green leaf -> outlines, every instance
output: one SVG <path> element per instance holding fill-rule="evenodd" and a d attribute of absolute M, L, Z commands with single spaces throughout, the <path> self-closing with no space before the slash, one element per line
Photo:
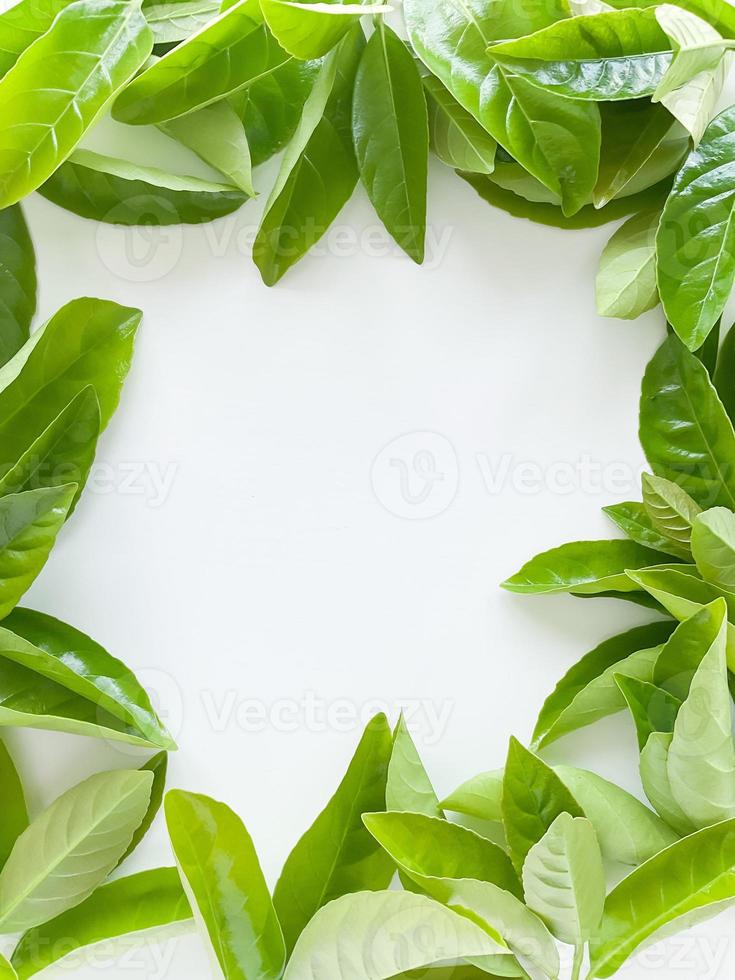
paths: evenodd
<path fill-rule="evenodd" d="M 654 9 L 658 23 L 668 36 L 674 47 L 674 57 L 671 65 L 659 83 L 653 95 L 654 103 L 690 82 L 701 73 L 715 69 L 725 53 L 726 45 L 721 35 L 707 21 L 676 5 L 664 4 Z"/>
<path fill-rule="evenodd" d="M 12 758 L 4 742 L 0 739 L 0 784 L 3 788 L 3 813 L 0 822 L 0 871 L 5 864 L 17 839 L 27 827 L 29 822 L 23 786 Z"/>
<path fill-rule="evenodd" d="M 286 954 L 281 930 L 252 840 L 240 818 L 229 807 L 204 796 L 176 790 L 167 793 L 164 805 L 168 829 L 185 891 L 226 980 L 244 980 L 255 977 L 265 980 L 278 980 L 285 964 Z"/>
<path fill-rule="evenodd" d="M 355 81 L 352 122 L 355 151 L 363 184 L 375 209 L 389 233 L 404 251 L 417 263 L 423 263 L 425 251 L 429 135 L 426 104 L 421 77 L 415 61 L 402 40 L 381 21 L 362 54 Z"/>
<path fill-rule="evenodd" d="M 134 338 L 142 315 L 139 310 L 123 307 L 108 301 L 86 298 L 72 301 L 62 308 L 36 332 L 12 360 L 0 370 L 0 477 L 12 468 L 44 429 L 50 425 L 76 395 L 88 385 L 93 385 L 99 401 L 102 427 L 106 425 L 117 406 L 123 384 L 131 362 Z"/>
<path fill-rule="evenodd" d="M 669 540 L 665 538 L 656 531 L 642 502 L 628 502 L 604 507 L 603 510 L 619 528 L 633 540 L 642 545 L 670 555 L 679 555 L 679 549 Z"/>
<path fill-rule="evenodd" d="M 579 946 L 586 942 L 595 932 L 602 916 L 605 899 L 605 879 L 601 854 L 593 826 L 587 819 L 562 812 L 553 822 L 543 837 L 530 850 L 523 866 L 523 884 L 527 904 L 547 925 L 555 936 L 562 941 Z"/>
<path fill-rule="evenodd" d="M 728 821 L 696 833 L 674 844 L 651 859 L 620 882 L 607 897 L 604 915 L 598 935 L 591 944 L 591 977 L 610 977 L 641 943 L 663 927 L 685 915 L 695 914 L 698 922 L 719 911 L 725 902 L 730 902 L 735 894 L 735 877 L 732 872 L 735 861 L 735 821 Z"/>
<path fill-rule="evenodd" d="M 118 866 L 132 854 L 148 833 L 162 805 L 165 791 L 168 765 L 168 752 L 162 751 L 153 757 L 140 768 L 141 772 L 153 772 L 153 780 L 148 808 L 142 822 L 135 832 L 128 848 L 119 861 Z"/>
<path fill-rule="evenodd" d="M 689 695 L 678 712 L 668 753 L 668 776 L 673 796 L 690 821 L 698 828 L 735 817 L 735 741 L 733 737 L 732 701 L 728 687 L 726 653 L 727 626 L 724 603 L 720 605 L 721 627 L 717 637 L 703 658 L 692 679 Z"/>
<path fill-rule="evenodd" d="M 441 161 L 454 169 L 481 174 L 490 174 L 494 171 L 497 143 L 465 108 L 459 104 L 440 81 L 432 75 L 422 77 L 427 100 L 431 148 Z"/>
<path fill-rule="evenodd" d="M 385 797 L 386 809 L 390 810 L 415 812 L 437 817 L 443 816 L 435 791 L 423 764 L 402 713 L 393 738 L 392 750 L 388 767 Z"/>
<path fill-rule="evenodd" d="M 175 749 L 175 744 L 155 713 L 148 696 L 130 669 L 84 633 L 50 616 L 28 609 L 17 608 L 4 620 L 0 629 L 0 658 L 25 669 L 19 675 L 32 670 L 40 691 L 44 689 L 39 679 L 44 678 L 65 690 L 68 710 L 82 720 L 85 715 L 103 729 L 108 716 L 123 723 L 118 727 L 125 740 L 144 745 Z M 18 673 L 2 668 L 0 674 L 7 685 Z M 88 701 L 87 710 L 80 715 L 75 703 Z M 100 732 L 102 736 L 115 738 L 108 731 Z M 71 698 L 69 693 L 78 695 L 77 699 Z M 44 723 L 41 727 L 52 727 Z M 37 707 L 41 707 L 40 697 Z"/>
<path fill-rule="evenodd" d="M 17 980 L 17 974 L 12 966 L 4 956 L 0 955 L 0 980 Z"/>
<path fill-rule="evenodd" d="M 669 540 L 677 555 L 684 560 L 691 560 L 691 546 L 692 526 L 701 509 L 688 493 L 675 483 L 664 478 L 644 473 L 642 479 L 643 502 L 647 513 L 655 529 Z"/>
<path fill-rule="evenodd" d="M 530 848 L 541 839 L 560 813 L 567 812 L 574 816 L 583 816 L 581 809 L 572 795 L 552 769 L 536 755 L 523 747 L 515 738 L 511 738 L 504 777 L 501 808 L 506 837 L 515 866 L 520 872 Z"/>
<path fill-rule="evenodd" d="M 652 95 L 672 61 L 672 46 L 666 34 L 659 25 L 654 10 L 629 9 L 595 14 L 563 20 L 537 31 L 531 36 L 505 42 L 492 46 L 489 51 L 491 58 L 537 85 L 567 97 L 595 101 L 629 99 Z"/>
<path fill-rule="evenodd" d="M 81 904 L 46 923 L 30 930 L 22 937 L 13 954 L 12 961 L 20 980 L 26 980 L 78 950 L 131 934 L 149 932 L 176 923 L 190 923 L 192 914 L 175 868 L 158 868 L 115 880 L 98 888 Z"/>
<path fill-rule="evenodd" d="M 233 212 L 247 200 L 247 194 L 229 184 L 216 183 L 189 176 L 184 177 L 87 150 L 77 150 L 39 190 L 44 197 L 67 210 L 86 218 L 118 225 L 164 225 L 208 222 Z"/>
<path fill-rule="evenodd" d="M 73 511 L 85 485 L 94 459 L 100 428 L 100 407 L 94 387 L 89 385 L 82 389 L 30 445 L 13 467 L 7 470 L 0 480 L 0 495 L 20 492 L 41 487 L 54 487 L 64 483 L 76 483 L 77 489 L 69 514 Z"/>
<path fill-rule="evenodd" d="M 728 508 L 716 507 L 699 514 L 694 521 L 691 537 L 692 553 L 698 569 L 704 579 L 719 588 L 731 592 L 735 592 L 735 515 Z"/>
<path fill-rule="evenodd" d="M 607 103 L 602 106 L 602 146 L 599 175 L 593 196 L 595 207 L 602 207 L 621 193 L 649 161 L 657 154 L 671 133 L 673 120 L 671 114 L 663 106 L 649 103 L 644 100 L 632 100 L 619 103 Z"/>
<path fill-rule="evenodd" d="M 633 319 L 658 305 L 658 292 L 656 278 L 655 240 L 660 214 L 655 211 L 641 213 L 627 220 L 613 235 L 602 252 L 596 280 L 596 298 L 597 312 L 602 316 Z"/>
<path fill-rule="evenodd" d="M 716 365 L 712 378 L 718 395 L 728 415 L 731 419 L 735 416 L 735 385 L 732 384 L 732 380 L 735 375 L 735 330 L 731 327 L 725 334 L 717 356 Z"/>
<path fill-rule="evenodd" d="M 351 128 L 351 110 L 355 76 L 365 41 L 359 26 L 327 57 L 305 105 L 299 126 L 285 151 L 278 178 L 267 203 L 253 249 L 253 258 L 266 285 L 274 285 L 325 233 L 353 192 L 358 180 L 358 170 L 354 152 Z"/>
<path fill-rule="evenodd" d="M 159 44 L 175 43 L 184 40 L 203 28 L 212 19 L 217 15 L 220 9 L 220 4 L 214 0 L 174 0 L 174 2 L 144 3 L 143 10 L 146 20 L 154 35 L 155 42 Z"/>
<path fill-rule="evenodd" d="M 16 205 L 0 211 L 0 366 L 8 361 L 23 345 L 28 339 L 31 322 L 35 312 L 37 287 L 34 248 L 20 205 Z"/>
<path fill-rule="evenodd" d="M 688 697 L 692 679 L 705 654 L 715 641 L 720 630 L 726 612 L 722 600 L 718 599 L 703 607 L 693 615 L 679 624 L 661 650 L 655 664 L 652 680 L 654 684 L 673 695 L 681 702 Z"/>
<path fill-rule="evenodd" d="M 19 56 L 36 40 L 50 28 L 57 15 L 73 1 L 71 0 L 22 0 L 0 14 L 0 78 L 16 63 Z"/>
<path fill-rule="evenodd" d="M 548 976 L 558 976 L 559 957 L 548 931 L 523 905 L 519 883 L 509 859 L 499 847 L 463 828 L 440 819 L 412 813 L 381 813 L 364 815 L 365 824 L 404 874 L 432 897 L 476 922 L 486 925 L 506 942 L 515 955 L 524 955 Z"/>
<path fill-rule="evenodd" d="M 731 65 L 731 55 L 727 52 L 715 68 L 703 71 L 680 88 L 662 97 L 661 102 L 688 132 L 692 138 L 694 146 L 698 145 L 714 113 Z"/>
<path fill-rule="evenodd" d="M 508 954 L 507 950 L 478 925 L 426 896 L 395 891 L 349 893 L 319 910 L 304 930 L 285 971 L 283 980 L 388 980 L 399 974 L 439 962 Z"/>
<path fill-rule="evenodd" d="M 252 178 L 252 161 L 244 124 L 229 101 L 223 100 L 199 110 L 161 124 L 162 131 L 193 151 L 206 163 L 221 173 L 248 197 L 255 196 Z"/>
<path fill-rule="evenodd" d="M 649 682 L 622 675 L 615 675 L 615 679 L 628 705 L 636 727 L 639 750 L 642 751 L 652 733 L 657 732 L 671 733 L 674 729 L 674 723 L 682 702 L 673 695 Z"/>
<path fill-rule="evenodd" d="M 483 820 L 502 822 L 502 811 L 501 807 L 504 769 L 498 769 L 479 774 L 462 784 L 441 802 L 441 806 L 449 811 L 463 814 Z"/>
<path fill-rule="evenodd" d="M 404 10 L 408 31 L 414 50 L 427 67 L 447 88 L 458 102 L 525 168 L 561 199 L 565 214 L 574 214 L 589 198 L 597 180 L 600 140 L 600 115 L 596 106 L 570 101 L 541 90 L 495 63 L 488 56 L 486 48 L 494 39 L 525 34 L 566 15 L 558 5 L 520 4 L 504 3 L 498 7 L 476 0 L 466 3 L 460 0 L 437 5 L 430 0 L 406 0 Z"/>
<path fill-rule="evenodd" d="M 735 107 L 730 107 L 718 115 L 707 128 L 698 147 L 692 151 L 677 175 L 663 212 L 657 238 L 658 274 L 659 290 L 666 315 L 677 334 L 692 351 L 700 347 L 723 311 L 735 278 L 735 232 L 733 228 L 733 210 L 735 206 Z M 706 235 L 698 233 L 698 229 L 706 229 Z"/>
<path fill-rule="evenodd" d="M 45 564 L 70 508 L 77 489 L 75 483 L 58 487 L 43 488 L 8 495 L 0 499 L 0 619 L 6 618 L 33 582 Z"/>
<path fill-rule="evenodd" d="M 676 337 L 669 337 L 659 349 L 647 367 L 642 386 L 640 413 L 640 440 L 648 461 L 655 474 L 671 481 L 688 493 L 701 507 L 724 506 L 735 508 L 735 431 L 700 360 L 689 352 Z"/>
<path fill-rule="evenodd" d="M 322 57 L 335 47 L 344 36 L 353 28 L 356 18 L 366 15 L 382 15 L 393 10 L 391 6 L 379 3 L 331 2 L 294 2 L 290 0 L 261 0 L 261 8 L 267 24 L 274 36 L 285 50 L 294 57 L 303 61 Z"/>
<path fill-rule="evenodd" d="M 213 20 L 204 28 L 173 49 L 141 73 L 118 97 L 113 107 L 113 117 L 127 124 L 158 124 L 204 107 L 229 95 L 276 70 L 289 60 L 289 56 L 275 40 L 263 22 L 258 0 L 241 0 Z"/>
<path fill-rule="evenodd" d="M 594 594 L 605 591 L 635 591 L 635 584 L 625 575 L 626 569 L 642 568 L 661 562 L 664 555 L 630 541 L 620 540 L 571 542 L 537 555 L 528 562 L 513 576 L 502 583 L 502 587 L 512 592 L 524 594 L 539 594 L 565 592 Z"/>
<path fill-rule="evenodd" d="M 108 875 L 128 846 L 147 809 L 153 777 L 151 773 L 121 770 L 93 776 L 65 793 L 37 818 L 19 838 L 0 876 L 0 929 L 4 932 L 15 932 L 35 927 L 84 901 Z"/>
<path fill-rule="evenodd" d="M 384 810 L 387 772 L 392 750 L 391 733 L 385 715 L 378 715 L 368 725 L 344 778 L 326 807 L 298 842 L 287 859 L 274 892 L 273 901 L 283 929 L 287 950 L 291 951 L 302 931 L 311 918 L 323 905 L 348 892 L 363 889 L 376 890 L 387 887 L 393 875 L 393 866 L 362 823 L 362 813 Z"/>
<path fill-rule="evenodd" d="M 74 149 L 84 134 L 100 116 L 115 95 L 145 62 L 151 52 L 152 37 L 138 6 L 125 0 L 78 0 L 60 13 L 49 30 L 29 47 L 0 82 L 0 102 L 4 107 L 0 128 L 0 209 L 12 205 L 43 184 Z M 64 86 L 58 85 L 60 64 L 64 72 Z"/>
<path fill-rule="evenodd" d="M 673 795 L 668 774 L 668 753 L 674 733 L 654 732 L 650 736 L 640 755 L 640 775 L 645 794 L 660 816 L 679 834 L 683 836 L 690 834 L 696 829 L 676 801 Z"/>

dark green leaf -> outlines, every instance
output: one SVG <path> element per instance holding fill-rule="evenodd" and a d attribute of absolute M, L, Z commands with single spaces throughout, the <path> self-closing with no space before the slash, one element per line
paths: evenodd
<path fill-rule="evenodd" d="M 655 663 L 653 675 L 653 683 L 676 697 L 679 701 L 683 701 L 688 697 L 692 679 L 704 655 L 716 640 L 722 624 L 723 614 L 720 600 L 715 600 L 678 625 L 664 646 Z"/>
<path fill-rule="evenodd" d="M 638 678 L 616 675 L 615 679 L 627 703 L 635 724 L 639 749 L 642 750 L 653 732 L 673 732 L 675 719 L 682 702 L 666 691 Z"/>
<path fill-rule="evenodd" d="M 37 289 L 34 248 L 20 205 L 0 210 L 0 366 L 8 361 L 23 345 L 28 339 L 30 326 L 36 307 L 36 293 Z"/>
<path fill-rule="evenodd" d="M 168 754 L 164 750 L 153 757 L 141 767 L 141 771 L 149 771 L 153 773 L 153 781 L 148 809 L 142 822 L 134 834 L 129 847 L 118 863 L 118 866 L 132 854 L 147 834 L 162 805 L 165 789 L 168 764 Z"/>
<path fill-rule="evenodd" d="M 0 786 L 2 786 L 3 802 L 2 820 L 0 818 L 0 871 L 5 864 L 17 839 L 26 829 L 29 822 L 23 786 L 12 758 L 4 742 L 0 739 Z"/>
<path fill-rule="evenodd" d="M 607 103 L 602 108 L 602 142 L 600 170 L 593 196 L 595 207 L 601 207 L 619 195 L 640 170 L 659 150 L 672 128 L 673 118 L 664 106 L 641 100 L 633 100 L 619 103 Z M 682 147 L 681 156 L 686 152 L 686 142 Z"/>

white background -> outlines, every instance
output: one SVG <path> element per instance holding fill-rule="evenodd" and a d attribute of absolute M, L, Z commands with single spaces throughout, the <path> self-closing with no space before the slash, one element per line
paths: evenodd
<path fill-rule="evenodd" d="M 171 762 L 170 784 L 223 798 L 244 817 L 272 884 L 287 852 L 332 793 L 360 736 L 357 716 L 385 704 L 394 722 L 401 704 L 412 708 L 414 734 L 440 795 L 478 771 L 502 765 L 510 733 L 528 740 L 539 707 L 565 669 L 603 638 L 649 618 L 632 604 L 564 598 L 522 598 L 503 593 L 497 584 L 534 553 L 569 539 L 616 535 L 600 507 L 639 496 L 636 481 L 643 462 L 637 439 L 637 404 L 643 368 L 665 334 L 659 310 L 631 324 L 598 318 L 592 289 L 599 253 L 613 228 L 571 232 L 536 226 L 487 207 L 454 173 L 434 162 L 430 176 L 430 255 L 423 270 L 391 248 L 361 190 L 344 211 L 326 248 L 299 264 L 275 290 L 263 286 L 244 243 L 258 221 L 258 202 L 216 225 L 144 233 L 95 225 L 33 196 L 25 208 L 38 251 L 42 319 L 71 298 L 89 293 L 143 308 L 145 315 L 120 410 L 101 441 L 95 478 L 26 602 L 88 631 L 150 683 L 181 747 Z M 51 733 L 11 732 L 7 738 L 27 783 L 33 812 L 92 770 L 139 763 L 140 758 L 106 745 Z M 732 915 L 668 944 L 624 970 L 630 978 L 712 978 L 733 975 Z M 633 727 L 622 715 L 559 742 L 546 757 L 589 766 L 639 793 Z M 151 949 L 47 973 L 52 977 L 200 980 L 209 968 L 195 936 L 166 947 L 163 969 Z M 131 870 L 172 862 L 161 821 L 131 863 Z M 422 504 L 406 502 L 428 487 L 415 472 L 403 495 L 399 475 L 417 460 L 433 460 L 438 475 Z M 298 707 L 307 696 L 320 708 L 316 719 Z M 195 169 L 183 155 L 178 169 Z M 268 190 L 268 167 L 258 185 Z"/>

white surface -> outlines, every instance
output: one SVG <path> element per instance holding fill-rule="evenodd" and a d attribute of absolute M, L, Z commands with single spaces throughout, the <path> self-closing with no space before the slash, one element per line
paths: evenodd
<path fill-rule="evenodd" d="M 532 554 L 564 540 L 614 534 L 600 507 L 638 496 L 637 400 L 643 368 L 664 335 L 659 311 L 629 325 L 596 317 L 592 287 L 599 253 L 612 228 L 571 233 L 532 225 L 489 208 L 451 172 L 435 163 L 431 171 L 430 222 L 444 249 L 421 270 L 389 248 L 361 191 L 346 208 L 324 254 L 304 260 L 274 291 L 263 287 L 241 239 L 257 225 L 257 203 L 215 226 L 150 232 L 153 262 L 137 269 L 122 257 L 142 233 L 98 227 L 34 197 L 26 207 L 38 251 L 43 317 L 76 295 L 94 294 L 144 308 L 145 317 L 120 411 L 101 441 L 95 480 L 26 602 L 83 628 L 132 665 L 155 690 L 182 749 L 172 760 L 170 783 L 225 799 L 244 816 L 272 883 L 290 847 L 332 793 L 358 738 L 357 716 L 376 706 L 413 706 L 415 736 L 440 793 L 480 770 L 501 765 L 510 733 L 527 740 L 541 702 L 567 667 L 606 636 L 648 618 L 628 604 L 565 598 L 525 599 L 502 593 L 496 585 Z M 30 787 L 34 810 L 93 769 L 130 764 L 138 758 L 82 738 L 21 731 L 8 738 Z M 725 978 L 735 968 L 731 915 L 677 939 L 625 969 L 628 977 Z M 638 791 L 633 729 L 622 716 L 558 743 L 548 758 L 584 764 Z M 71 970 L 78 978 L 202 980 L 208 964 L 197 938 L 165 946 L 163 967 L 154 947 Z M 411 505 L 400 492 L 401 469 L 430 453 L 443 480 L 431 483 L 425 502 Z M 172 862 L 161 822 L 134 860 L 135 868 Z M 307 696 L 320 709 L 316 719 L 298 706 Z M 426 489 L 414 473 L 410 494 Z M 485 481 L 505 472 L 498 489 Z"/>

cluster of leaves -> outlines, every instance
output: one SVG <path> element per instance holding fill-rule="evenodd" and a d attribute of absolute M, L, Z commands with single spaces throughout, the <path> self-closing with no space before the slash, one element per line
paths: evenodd
<path fill-rule="evenodd" d="M 361 180 L 378 215 L 397 244 L 418 263 L 425 251 L 429 148 L 493 204 L 540 221 L 583 227 L 636 212 L 606 248 L 598 285 L 601 310 L 615 316 L 635 316 L 661 296 L 669 319 L 691 347 L 698 347 L 719 314 L 735 273 L 730 256 L 729 219 L 735 187 L 727 162 L 735 113 L 723 113 L 706 131 L 724 80 L 735 27 L 735 15 L 726 0 L 685 0 L 679 5 L 633 7 L 625 0 L 478 0 L 405 0 L 399 34 L 385 20 L 393 8 L 379 0 L 340 3 L 287 0 L 129 0 L 22 0 L 0 19 L 0 209 L 16 203 L 33 190 L 84 217 L 121 224 L 203 222 L 231 213 L 255 194 L 252 169 L 283 150 L 281 168 L 267 199 L 253 254 L 264 281 L 271 286 L 323 236 Z M 221 173 L 220 183 L 163 171 L 79 147 L 88 131 L 107 112 L 124 125 L 157 127 Z M 717 234 L 695 234 L 716 224 Z"/>

